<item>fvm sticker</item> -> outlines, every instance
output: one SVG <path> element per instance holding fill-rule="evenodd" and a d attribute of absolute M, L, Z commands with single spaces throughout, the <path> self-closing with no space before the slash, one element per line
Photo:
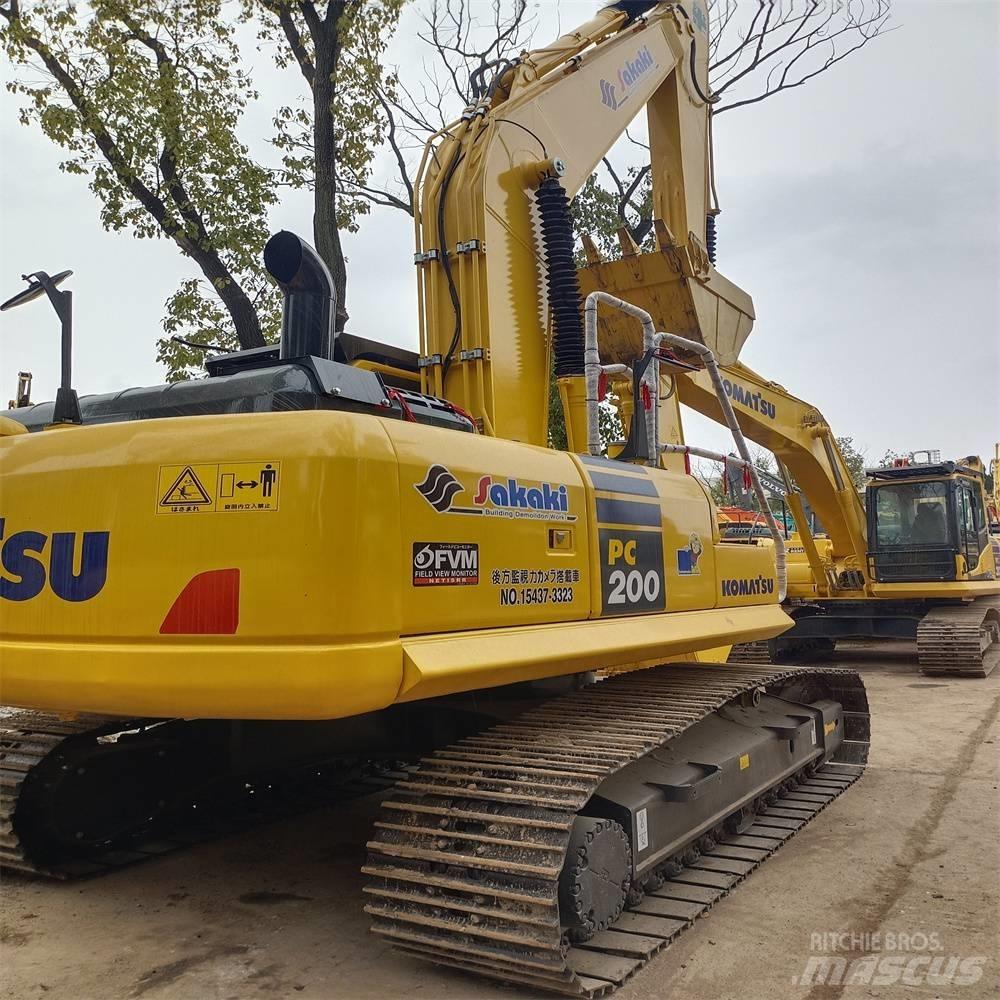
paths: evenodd
<path fill-rule="evenodd" d="M 601 528 L 599 532 L 599 546 L 601 555 L 602 615 L 622 615 L 664 610 L 666 599 L 663 572 L 663 558 L 662 535 L 658 532 L 643 532 Z"/>
<path fill-rule="evenodd" d="M 412 554 L 413 586 L 439 586 L 476 585 L 479 581 L 479 547 L 474 543 L 413 542 Z"/>

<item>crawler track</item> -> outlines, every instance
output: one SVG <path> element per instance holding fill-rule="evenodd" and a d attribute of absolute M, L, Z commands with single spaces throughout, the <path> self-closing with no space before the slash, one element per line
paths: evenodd
<path fill-rule="evenodd" d="M 1000 663 L 1000 597 L 980 598 L 969 604 L 937 607 L 930 611 L 918 625 L 917 640 L 919 664 L 922 673 L 932 676 L 946 674 L 985 677 Z"/>
<path fill-rule="evenodd" d="M 277 773 L 232 776 L 227 780 L 197 784 L 139 829 L 89 851 L 61 853 L 34 843 L 29 824 L 24 823 L 23 793 L 34 784 L 51 782 L 54 771 L 84 767 L 95 742 L 113 741 L 123 734 L 140 731 L 149 721 L 81 715 L 70 721 L 42 713 L 24 712 L 0 719 L 0 868 L 59 879 L 95 876 L 264 822 L 391 787 L 405 772 L 394 767 L 370 765 L 346 770 L 333 761 L 298 765 Z M 77 800 L 85 825 L 88 809 L 86 797 Z M 115 796 L 117 789 L 110 787 L 105 794 Z"/>
<path fill-rule="evenodd" d="M 809 670 L 695 664 L 667 666 L 620 675 L 528 711 L 525 715 L 435 753 L 401 783 L 384 804 L 365 868 L 372 928 L 405 954 L 486 976 L 570 995 L 600 997 L 616 988 L 752 871 L 862 774 L 867 757 L 869 726 L 867 699 L 859 677 L 848 670 Z M 569 946 L 559 921 L 558 884 L 575 818 L 603 779 L 669 741 L 717 709 L 755 689 L 777 687 L 792 679 L 814 678 L 844 709 L 846 739 L 835 757 L 738 835 L 724 840 L 655 889 L 640 895 L 609 929 L 576 946 Z"/>
<path fill-rule="evenodd" d="M 773 663 L 768 640 L 758 640 L 749 642 L 733 645 L 727 661 L 732 664 L 756 664 L 769 665 Z"/>
<path fill-rule="evenodd" d="M 57 753 L 66 740 L 89 731 L 99 732 L 108 726 L 119 726 L 122 720 L 114 720 L 98 716 L 79 717 L 71 722 L 41 713 L 24 712 L 4 718 L 0 730 L 0 864 L 3 868 L 33 874 L 56 875 L 46 867 L 33 864 L 15 827 L 14 818 L 20 796 L 26 782 L 38 766 L 49 754 Z"/>

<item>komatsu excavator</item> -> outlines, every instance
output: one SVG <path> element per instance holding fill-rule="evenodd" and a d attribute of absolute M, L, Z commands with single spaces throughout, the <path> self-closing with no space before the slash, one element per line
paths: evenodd
<path fill-rule="evenodd" d="M 996 443 L 994 457 L 990 463 L 990 475 L 992 483 L 992 490 L 988 504 L 988 516 L 991 533 L 995 536 L 1000 536 L 1000 443 Z"/>
<path fill-rule="evenodd" d="M 550 45 L 493 68 L 473 107 L 429 143 L 419 175 L 416 215 L 420 356 L 334 331 L 332 282 L 317 254 L 287 231 L 268 242 L 264 263 L 286 294 L 281 345 L 211 358 L 207 379 L 76 399 L 67 368 L 57 402 L 10 411 L 2 417 L 2 699 L 23 709 L 0 736 L 0 860 L 12 868 L 64 876 L 125 864 L 285 799 L 316 794 L 353 758 L 415 761 L 383 803 L 365 867 L 372 928 L 408 955 L 569 995 L 602 996 L 631 975 L 857 778 L 867 758 L 869 728 L 866 692 L 856 672 L 724 664 L 730 646 L 783 633 L 783 547 L 720 540 L 711 496 L 686 470 L 677 396 L 661 400 L 661 364 L 704 366 L 729 409 L 716 364 L 734 365 L 754 319 L 751 298 L 715 270 L 706 247 L 710 161 L 707 9 L 696 0 L 691 5 L 618 2 Z M 658 249 L 620 264 L 609 288 L 582 307 L 567 202 L 644 104 L 649 118 Z M 640 403 L 628 455 L 604 458 L 596 430 L 601 379 L 630 371 Z M 548 380 L 555 363 L 571 449 L 547 448 Z M 44 293 L 67 313 L 54 280 L 39 272 L 17 302 Z M 594 682 L 594 670 L 626 664 L 649 667 Z M 736 448 L 750 461 L 734 418 Z"/>
<path fill-rule="evenodd" d="M 745 662 L 794 662 L 796 658 L 832 651 L 838 638 L 915 638 L 922 673 L 985 676 L 1000 662 L 1000 576 L 989 533 L 983 462 L 975 455 L 953 461 L 903 459 L 888 468 L 869 469 L 864 503 L 857 492 L 831 429 L 817 409 L 739 363 L 722 369 L 724 389 L 746 437 L 774 452 L 785 487 L 785 499 L 795 519 L 797 552 L 790 553 L 786 606 L 796 625 L 779 637 L 738 646 L 732 656 Z M 711 380 L 701 371 L 678 373 L 675 392 L 682 403 L 715 420 L 726 422 Z M 815 536 L 805 502 L 817 513 L 825 532 L 823 539 Z"/>

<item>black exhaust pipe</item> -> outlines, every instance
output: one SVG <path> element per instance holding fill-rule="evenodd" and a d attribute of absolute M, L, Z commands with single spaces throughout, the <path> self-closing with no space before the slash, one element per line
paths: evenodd
<path fill-rule="evenodd" d="M 325 264 L 313 247 L 289 231 L 280 231 L 269 239 L 264 249 L 264 262 L 268 271 L 282 289 L 284 297 L 280 350 L 280 358 L 285 359 L 312 355 L 330 360 L 334 359 L 336 297 L 332 278 Z"/>

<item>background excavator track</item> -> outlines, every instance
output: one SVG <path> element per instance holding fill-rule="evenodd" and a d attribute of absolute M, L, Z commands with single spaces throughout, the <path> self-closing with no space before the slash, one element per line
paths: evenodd
<path fill-rule="evenodd" d="M 919 623 L 917 630 L 917 649 L 919 666 L 922 673 L 929 676 L 947 675 L 985 677 L 1000 663 L 1000 597 L 983 597 L 966 604 L 946 605 L 932 608 Z M 772 651 L 777 644 L 775 640 L 760 640 L 734 645 L 728 659 L 729 663 L 756 664 L 771 664 L 777 662 L 803 662 L 816 655 L 829 655 L 829 651 L 810 649 L 810 639 L 801 640 L 797 649 L 788 639 L 782 641 L 787 648 L 778 650 L 776 660 Z"/>
<path fill-rule="evenodd" d="M 528 711 L 522 716 L 427 757 L 385 800 L 365 868 L 372 929 L 406 954 L 492 978 L 571 995 L 599 997 L 615 989 L 729 891 L 861 775 L 867 760 L 869 733 L 868 703 L 858 674 L 842 669 L 762 669 L 748 666 L 684 664 L 618 675 Z M 559 880 L 576 816 L 603 780 L 749 691 L 779 687 L 794 680 L 817 682 L 844 707 L 845 738 L 834 758 L 758 816 L 749 828 L 720 842 L 650 892 L 632 894 L 628 907 L 610 928 L 570 947 L 559 920 Z"/>
<path fill-rule="evenodd" d="M 918 658 L 921 672 L 926 675 L 950 674 L 985 677 L 1000 663 L 1000 597 L 986 597 L 964 605 L 943 606 L 931 610 L 919 624 L 917 635 Z"/>
<path fill-rule="evenodd" d="M 751 642 L 737 644 L 733 646 L 727 662 L 738 664 L 757 664 L 770 665 L 772 661 L 768 640 L 756 640 Z"/>

